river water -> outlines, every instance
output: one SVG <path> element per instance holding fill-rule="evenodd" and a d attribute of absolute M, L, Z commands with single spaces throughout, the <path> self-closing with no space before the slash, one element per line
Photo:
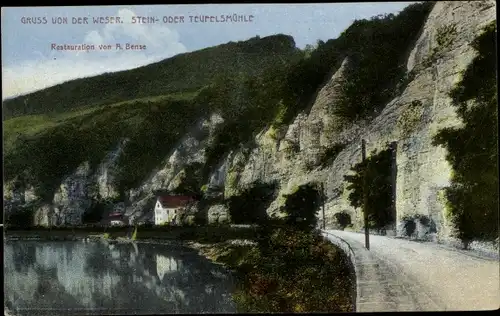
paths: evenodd
<path fill-rule="evenodd" d="M 4 245 L 4 306 L 15 315 L 64 315 L 145 314 L 198 313 L 236 313 L 230 294 L 234 288 L 233 278 L 229 272 L 198 255 L 194 250 L 176 245 L 136 244 L 129 243 L 113 244 L 102 242 L 85 242 L 81 241 L 69 242 L 7 241 Z"/>

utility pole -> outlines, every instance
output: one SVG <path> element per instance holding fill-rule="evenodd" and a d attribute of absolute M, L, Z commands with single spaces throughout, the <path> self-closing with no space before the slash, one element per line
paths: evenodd
<path fill-rule="evenodd" d="M 370 250 L 369 239 L 368 216 L 367 208 L 368 204 L 367 183 L 367 173 L 368 169 L 366 165 L 364 166 L 363 177 L 363 207 L 365 238 L 365 245 L 366 249 Z M 362 162 L 364 163 L 366 160 L 366 144 L 365 139 L 362 139 Z"/>
<path fill-rule="evenodd" d="M 396 202 L 396 198 L 397 166 L 397 162 L 396 158 L 397 152 L 397 141 L 393 141 L 390 145 L 391 151 L 391 185 L 392 195 L 391 199 L 392 215 L 394 223 L 393 225 L 394 227 L 394 232 L 396 232 L 397 217 Z"/>
<path fill-rule="evenodd" d="M 323 226 L 323 230 L 327 229 L 326 228 L 325 211 L 325 202 L 326 198 L 324 189 L 324 185 L 325 184 L 321 183 L 321 190 L 322 204 L 322 208 Z"/>

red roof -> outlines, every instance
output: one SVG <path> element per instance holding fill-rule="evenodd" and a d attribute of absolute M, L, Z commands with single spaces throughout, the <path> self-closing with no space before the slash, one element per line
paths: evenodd
<path fill-rule="evenodd" d="M 172 196 L 166 195 L 168 196 L 160 196 L 159 195 L 158 200 L 161 204 L 163 208 L 173 208 L 185 206 L 190 202 L 194 201 L 194 198 L 190 196 Z"/>

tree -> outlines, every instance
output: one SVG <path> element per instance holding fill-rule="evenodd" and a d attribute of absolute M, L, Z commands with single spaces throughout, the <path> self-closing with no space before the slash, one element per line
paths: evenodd
<path fill-rule="evenodd" d="M 201 163 L 194 163 L 187 165 L 184 169 L 184 173 L 182 177 L 180 185 L 173 192 L 177 194 L 189 195 L 193 195 L 198 197 L 202 195 L 201 189 L 201 185 L 203 178 L 202 176 L 203 166 Z"/>
<path fill-rule="evenodd" d="M 349 225 L 351 225 L 351 217 L 347 212 L 343 211 L 338 213 L 337 213 L 334 215 L 335 219 L 342 230 L 343 230 Z"/>
<path fill-rule="evenodd" d="M 321 205 L 320 198 L 321 197 L 320 192 L 315 184 L 306 184 L 299 187 L 293 194 L 285 195 L 286 201 L 284 207 L 284 211 L 286 215 L 285 223 L 303 230 L 310 230 L 317 226 L 317 214 Z"/>
<path fill-rule="evenodd" d="M 276 183 L 264 183 L 257 181 L 248 186 L 250 187 L 245 189 L 237 196 L 231 196 L 227 201 L 227 205 L 229 209 L 230 216 L 232 221 L 237 224 L 263 224 L 268 218 L 266 211 L 272 201 L 274 200 L 276 187 Z"/>
<path fill-rule="evenodd" d="M 349 182 L 348 189 L 352 190 L 348 198 L 352 206 L 356 208 L 360 208 L 364 205 L 363 196 L 363 192 L 367 190 L 367 204 L 364 211 L 368 212 L 369 226 L 375 228 L 381 228 L 395 220 L 392 213 L 392 192 L 391 169 L 391 151 L 388 149 L 378 153 L 372 152 L 372 155 L 365 160 L 365 162 L 360 162 L 350 169 L 355 172 L 354 175 L 348 175 L 344 176 L 345 181 Z M 364 187 L 364 177 L 366 177 L 367 188 Z"/>

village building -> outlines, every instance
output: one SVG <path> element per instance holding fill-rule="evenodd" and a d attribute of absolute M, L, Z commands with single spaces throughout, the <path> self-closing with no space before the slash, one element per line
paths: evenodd
<path fill-rule="evenodd" d="M 186 214 L 187 208 L 196 200 L 191 196 L 162 195 L 157 197 L 154 212 L 154 221 L 155 225 L 174 224 L 172 225 L 179 224 L 182 216 Z"/>
<path fill-rule="evenodd" d="M 125 226 L 128 224 L 128 220 L 127 219 L 121 212 L 114 212 L 108 215 L 108 222 L 110 226 Z"/>

